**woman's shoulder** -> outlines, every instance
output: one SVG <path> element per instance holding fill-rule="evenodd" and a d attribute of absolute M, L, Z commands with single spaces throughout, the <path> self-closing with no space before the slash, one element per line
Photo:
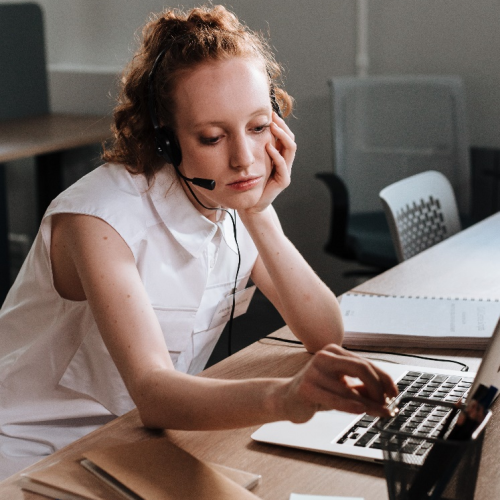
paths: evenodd
<path fill-rule="evenodd" d="M 144 228 L 147 215 L 145 209 L 142 197 L 143 193 L 147 188 L 147 183 L 144 177 L 131 174 L 122 164 L 105 164 L 98 167 L 80 179 L 64 191 L 51 203 L 44 216 L 44 220 L 50 219 L 53 215 L 67 213 L 81 214 L 97 217 L 107 222 L 128 240 L 133 240 Z"/>
<path fill-rule="evenodd" d="M 140 186 L 141 180 L 135 178 L 143 176 L 132 175 L 124 165 L 107 163 L 96 168 L 78 180 L 64 191 L 54 200 L 53 204 L 56 205 L 64 201 L 73 199 L 76 197 L 79 202 L 84 202 L 87 200 L 95 202 L 103 198 L 107 201 L 111 201 L 111 197 L 115 197 L 118 201 L 142 196 Z M 119 192 L 120 196 L 116 196 Z"/>

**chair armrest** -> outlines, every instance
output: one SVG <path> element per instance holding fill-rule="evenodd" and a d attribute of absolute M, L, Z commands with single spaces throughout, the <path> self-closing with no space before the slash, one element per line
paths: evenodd
<path fill-rule="evenodd" d="M 344 259 L 350 259 L 354 258 L 352 250 L 348 247 L 347 242 L 349 211 L 349 197 L 347 189 L 340 177 L 333 173 L 317 173 L 316 177 L 324 181 L 329 189 L 331 197 L 331 214 L 329 239 L 324 248 L 326 252 L 333 254 Z"/>

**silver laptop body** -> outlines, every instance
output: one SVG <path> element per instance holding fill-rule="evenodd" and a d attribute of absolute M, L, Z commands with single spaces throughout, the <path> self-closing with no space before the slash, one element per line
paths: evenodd
<path fill-rule="evenodd" d="M 376 442 L 376 437 L 372 439 L 367 435 L 371 430 L 373 418 L 365 415 L 358 415 L 337 411 L 317 412 L 314 417 L 306 423 L 296 424 L 286 421 L 282 421 L 266 424 L 253 433 L 251 437 L 256 441 L 266 443 L 320 452 L 369 461 L 383 462 L 382 451 Z M 437 399 L 438 391 L 442 396 L 449 390 L 442 400 L 451 401 L 466 400 L 472 396 L 479 383 L 500 388 L 500 322 L 499 320 L 477 373 L 454 370 L 438 369 L 384 362 L 374 362 L 388 373 L 400 385 L 400 391 L 414 387 L 418 392 L 407 394 Z M 436 420 L 432 414 L 426 420 Z"/>

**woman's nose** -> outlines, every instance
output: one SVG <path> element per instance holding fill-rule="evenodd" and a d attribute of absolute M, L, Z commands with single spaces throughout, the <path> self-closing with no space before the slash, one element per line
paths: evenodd
<path fill-rule="evenodd" d="M 247 168 L 254 163 L 255 159 L 251 146 L 251 142 L 248 138 L 244 136 L 236 137 L 233 142 L 230 162 L 232 168 L 239 169 L 243 169 Z"/>

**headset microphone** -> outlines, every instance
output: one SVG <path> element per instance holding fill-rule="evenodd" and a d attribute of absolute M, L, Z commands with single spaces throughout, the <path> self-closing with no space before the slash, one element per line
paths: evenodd
<path fill-rule="evenodd" d="M 215 180 L 206 179 L 200 178 L 188 178 L 185 176 L 177 169 L 177 171 L 182 178 L 187 181 L 192 183 L 193 184 L 208 190 L 214 190 L 216 184 Z"/>
<path fill-rule="evenodd" d="M 214 190 L 216 184 L 215 180 L 206 179 L 202 178 L 189 178 L 182 174 L 179 169 L 177 165 L 173 164 L 173 165 L 177 172 L 180 177 L 184 180 L 188 182 L 190 182 L 194 185 L 201 187 L 208 190 Z"/>

